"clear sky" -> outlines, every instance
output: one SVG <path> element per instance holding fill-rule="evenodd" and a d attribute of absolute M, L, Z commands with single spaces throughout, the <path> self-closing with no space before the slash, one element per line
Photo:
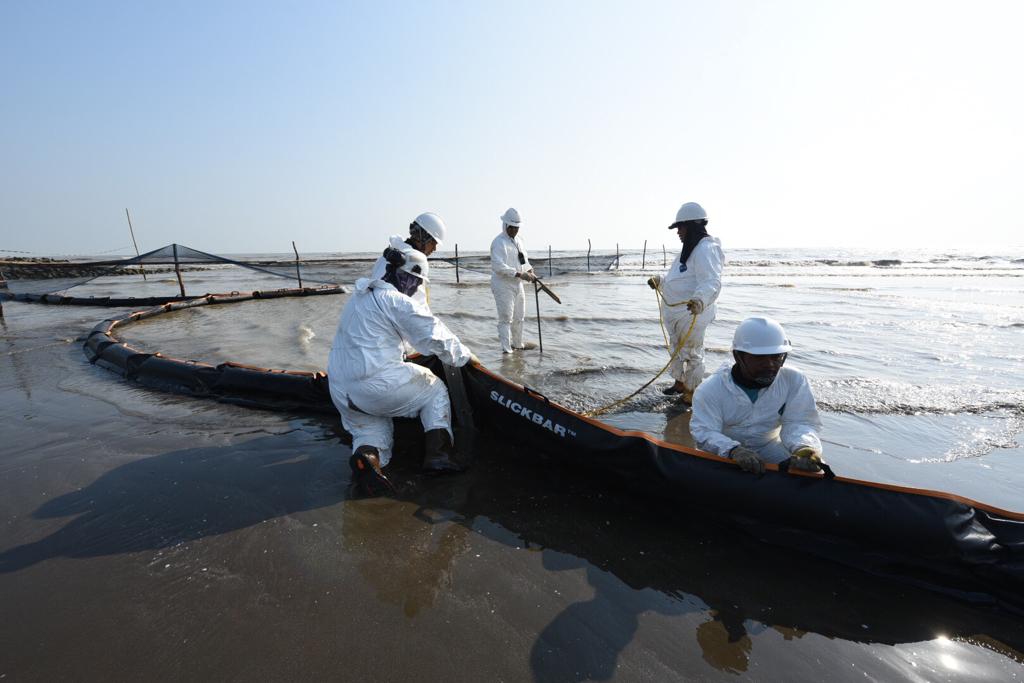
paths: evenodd
<path fill-rule="evenodd" d="M 176 241 L 211 252 L 286 252 L 294 238 L 303 252 L 375 250 L 424 210 L 440 212 L 461 249 L 484 249 L 500 228 L 499 216 L 509 205 L 520 209 L 527 246 L 615 248 L 672 242 L 665 229 L 682 201 L 700 201 L 711 215 L 709 230 L 728 246 L 974 247 L 1024 244 L 1024 2 L 829 2 L 365 2 L 104 2 L 3 0 L 0 11 L 0 250 L 95 254 L 130 244 L 123 208 L 130 207 L 143 251 Z"/>

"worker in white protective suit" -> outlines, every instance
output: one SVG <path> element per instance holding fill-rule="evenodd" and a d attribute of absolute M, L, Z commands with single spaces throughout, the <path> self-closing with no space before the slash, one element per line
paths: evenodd
<path fill-rule="evenodd" d="M 447 233 L 446 225 L 440 216 L 431 212 L 419 214 L 409 227 L 409 237 L 404 240 L 405 244 L 428 257 L 442 245 Z M 382 256 L 376 260 L 370 275 L 370 280 L 378 280 L 384 277 L 388 261 Z M 426 286 L 418 287 L 412 298 L 424 304 L 429 306 L 429 299 Z M 404 248 L 396 245 L 396 241 L 401 242 L 402 238 L 393 235 L 389 240 L 390 248 Z"/>
<path fill-rule="evenodd" d="M 392 455 L 394 417 L 419 417 L 424 428 L 426 449 L 423 467 L 428 472 L 454 472 L 462 469 L 454 452 L 449 397 L 445 384 L 426 368 L 403 361 L 403 340 L 422 353 L 434 355 L 446 364 L 461 367 L 475 358 L 453 333 L 424 306 L 410 297 L 428 279 L 427 258 L 419 251 L 408 247 L 386 251 L 387 269 L 382 279 L 358 279 L 354 293 L 341 314 L 328 362 L 329 386 L 332 401 L 340 413 L 343 426 L 352 436 L 353 453 L 350 459 L 354 482 L 367 493 L 374 494 L 394 490 L 383 471 Z"/>
<path fill-rule="evenodd" d="M 668 371 L 675 381 L 662 392 L 667 395 L 678 395 L 683 403 L 690 405 L 694 391 L 704 379 L 704 340 L 707 327 L 716 318 L 716 302 L 721 290 L 721 278 L 724 261 L 720 240 L 707 234 L 707 213 L 698 203 L 689 202 L 683 204 L 677 212 L 675 222 L 668 228 L 676 230 L 683 247 L 679 255 L 663 276 L 654 276 L 648 279 L 648 285 L 659 292 L 664 304 L 663 309 L 664 322 L 668 332 L 671 353 L 676 353 Z"/>
<path fill-rule="evenodd" d="M 499 340 L 503 353 L 511 353 L 515 350 L 528 348 L 523 339 L 523 324 L 525 317 L 525 294 L 522 282 L 534 282 L 536 279 L 521 240 L 517 237 L 521 222 L 517 209 L 510 208 L 501 216 L 502 232 L 492 241 L 490 253 L 492 274 L 491 287 L 497 310 L 497 327 Z"/>
<path fill-rule="evenodd" d="M 695 441 L 701 449 L 732 459 L 744 470 L 757 473 L 764 472 L 764 463 L 781 463 L 788 460 L 789 468 L 812 472 L 821 469 L 822 444 L 818 435 L 821 423 L 808 381 L 798 369 L 783 366 L 792 347 L 781 325 L 769 318 L 753 317 L 745 320 L 736 328 L 733 341 L 734 363 L 725 365 L 701 384 L 694 394 L 690 430 Z"/>

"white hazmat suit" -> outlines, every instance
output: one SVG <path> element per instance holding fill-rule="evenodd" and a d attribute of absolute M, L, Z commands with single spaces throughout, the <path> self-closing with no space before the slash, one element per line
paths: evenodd
<path fill-rule="evenodd" d="M 720 242 L 716 237 L 705 236 L 692 251 L 685 264 L 681 262 L 681 251 L 660 281 L 660 287 L 666 301 L 671 304 L 681 304 L 664 307 L 664 316 L 672 352 L 689 329 L 692 315 L 683 302 L 693 299 L 700 300 L 704 308 L 697 318 L 692 331 L 670 366 L 669 373 L 674 379 L 683 383 L 692 392 L 701 384 L 704 374 L 704 339 L 707 327 L 715 319 L 717 310 L 716 303 L 721 290 L 721 280 L 724 258 Z"/>
<path fill-rule="evenodd" d="M 523 324 L 525 317 L 525 294 L 522 280 L 516 275 L 532 270 L 526 251 L 518 237 L 510 238 L 504 229 L 492 242 L 490 254 L 492 272 L 491 287 L 495 299 L 498 321 L 497 326 L 499 339 L 503 352 L 510 353 L 516 348 L 523 348 Z M 520 264 L 520 253 L 523 258 Z"/>
<path fill-rule="evenodd" d="M 363 445 L 377 447 L 381 466 L 389 463 L 393 444 L 393 417 L 419 417 L 425 430 L 446 429 L 451 436 L 451 421 L 449 397 L 444 383 L 426 368 L 403 361 L 403 341 L 408 341 L 418 352 L 437 356 L 443 363 L 460 367 L 470 361 L 471 353 L 455 335 L 422 304 L 399 292 L 388 282 L 363 278 L 357 281 L 355 291 L 342 312 L 329 357 L 328 368 L 330 395 L 341 416 L 343 426 L 353 437 L 353 450 Z"/>
<path fill-rule="evenodd" d="M 731 364 L 726 364 L 700 385 L 693 398 L 690 431 L 699 448 L 727 458 L 734 447 L 741 445 L 757 452 L 764 461 L 774 463 L 782 462 L 800 448 L 809 447 L 821 454 L 822 447 L 818 434 L 822 426 L 807 379 L 798 369 L 783 366 L 770 386 L 760 389 L 755 402 L 734 381 L 731 374 Z"/>

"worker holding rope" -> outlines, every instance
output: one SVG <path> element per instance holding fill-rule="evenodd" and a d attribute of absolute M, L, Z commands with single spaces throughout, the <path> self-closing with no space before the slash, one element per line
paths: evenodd
<path fill-rule="evenodd" d="M 652 276 L 647 284 L 658 292 L 663 321 L 668 333 L 668 350 L 673 356 L 668 371 L 675 381 L 662 392 L 667 395 L 678 395 L 682 403 L 691 404 L 693 393 L 704 378 L 703 348 L 706 329 L 716 316 L 716 302 L 721 290 L 721 278 L 724 259 L 720 241 L 707 233 L 707 213 L 698 203 L 690 202 L 683 204 L 677 212 L 675 222 L 668 228 L 676 230 L 683 248 L 664 276 Z"/>

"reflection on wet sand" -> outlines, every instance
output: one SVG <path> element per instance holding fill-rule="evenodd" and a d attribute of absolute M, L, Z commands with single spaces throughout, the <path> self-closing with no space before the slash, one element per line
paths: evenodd
<path fill-rule="evenodd" d="M 415 618 L 422 610 L 433 607 L 441 592 L 451 589 L 453 568 L 456 558 L 468 550 L 468 528 L 430 510 L 399 500 L 379 498 L 347 501 L 342 508 L 344 549 L 358 559 L 360 572 L 382 602 L 400 607 L 407 618 Z M 380 542 L 386 536 L 388 543 Z"/>
<path fill-rule="evenodd" d="M 739 674 L 747 671 L 752 645 L 750 636 L 740 623 L 737 629 L 735 623 L 730 624 L 719 619 L 719 613 L 713 609 L 710 613 L 713 619 L 702 624 L 697 629 L 696 637 L 701 649 L 704 660 L 716 669 L 729 673 Z"/>
<path fill-rule="evenodd" d="M 28 374 L 24 365 L 25 361 L 22 351 L 14 341 L 13 331 L 9 327 L 5 317 L 0 316 L 0 330 L 2 330 L 4 335 L 4 339 L 7 343 L 8 350 L 2 354 L 5 360 L 9 360 L 13 367 L 16 384 L 19 389 L 25 396 L 27 400 L 31 401 L 32 397 L 30 385 L 27 378 Z"/>
<path fill-rule="evenodd" d="M 752 637 L 770 629 L 792 641 L 810 632 L 858 643 L 913 643 L 934 640 L 938 634 L 951 634 L 985 644 L 986 649 L 1024 663 L 1024 632 L 1017 619 L 1001 610 L 968 604 L 902 584 L 895 584 L 815 557 L 761 543 L 736 528 L 696 511 L 684 515 L 643 499 L 609 481 L 521 455 L 492 442 L 481 447 L 490 455 L 458 480 L 459 496 L 438 485 L 408 492 L 409 502 L 435 510 L 452 510 L 451 519 L 501 544 L 543 549 L 543 566 L 548 573 L 582 568 L 595 593 L 591 599 L 569 605 L 537 637 L 529 657 L 536 680 L 609 680 L 616 670 L 617 659 L 636 634 L 639 615 L 650 612 L 668 616 L 704 615 L 693 636 L 706 662 L 724 673 L 746 672 L 755 651 Z M 433 534 L 425 527 L 420 545 L 434 550 L 409 552 L 426 570 L 414 584 L 422 591 L 434 591 L 450 574 L 451 555 L 466 550 L 461 538 L 446 541 L 450 531 L 426 544 Z M 376 558 L 374 566 L 383 574 L 386 561 Z M 679 415 L 676 424 L 685 424 L 687 415 Z"/>
<path fill-rule="evenodd" d="M 689 428 L 691 413 L 689 409 L 682 406 L 675 406 L 672 410 L 667 413 L 664 431 L 664 440 L 668 442 L 692 448 L 696 446 L 690 433 Z"/>
<path fill-rule="evenodd" d="M 610 680 L 616 672 L 619 655 L 633 639 L 638 629 L 640 616 L 648 611 L 675 617 L 704 607 L 686 601 L 666 600 L 664 596 L 649 590 L 636 591 L 625 600 L 612 586 L 616 579 L 582 559 L 545 549 L 543 556 L 545 570 L 562 571 L 584 568 L 588 582 L 594 589 L 593 598 L 587 601 L 574 603 L 561 612 L 538 636 L 531 651 L 530 660 L 535 681 Z"/>

